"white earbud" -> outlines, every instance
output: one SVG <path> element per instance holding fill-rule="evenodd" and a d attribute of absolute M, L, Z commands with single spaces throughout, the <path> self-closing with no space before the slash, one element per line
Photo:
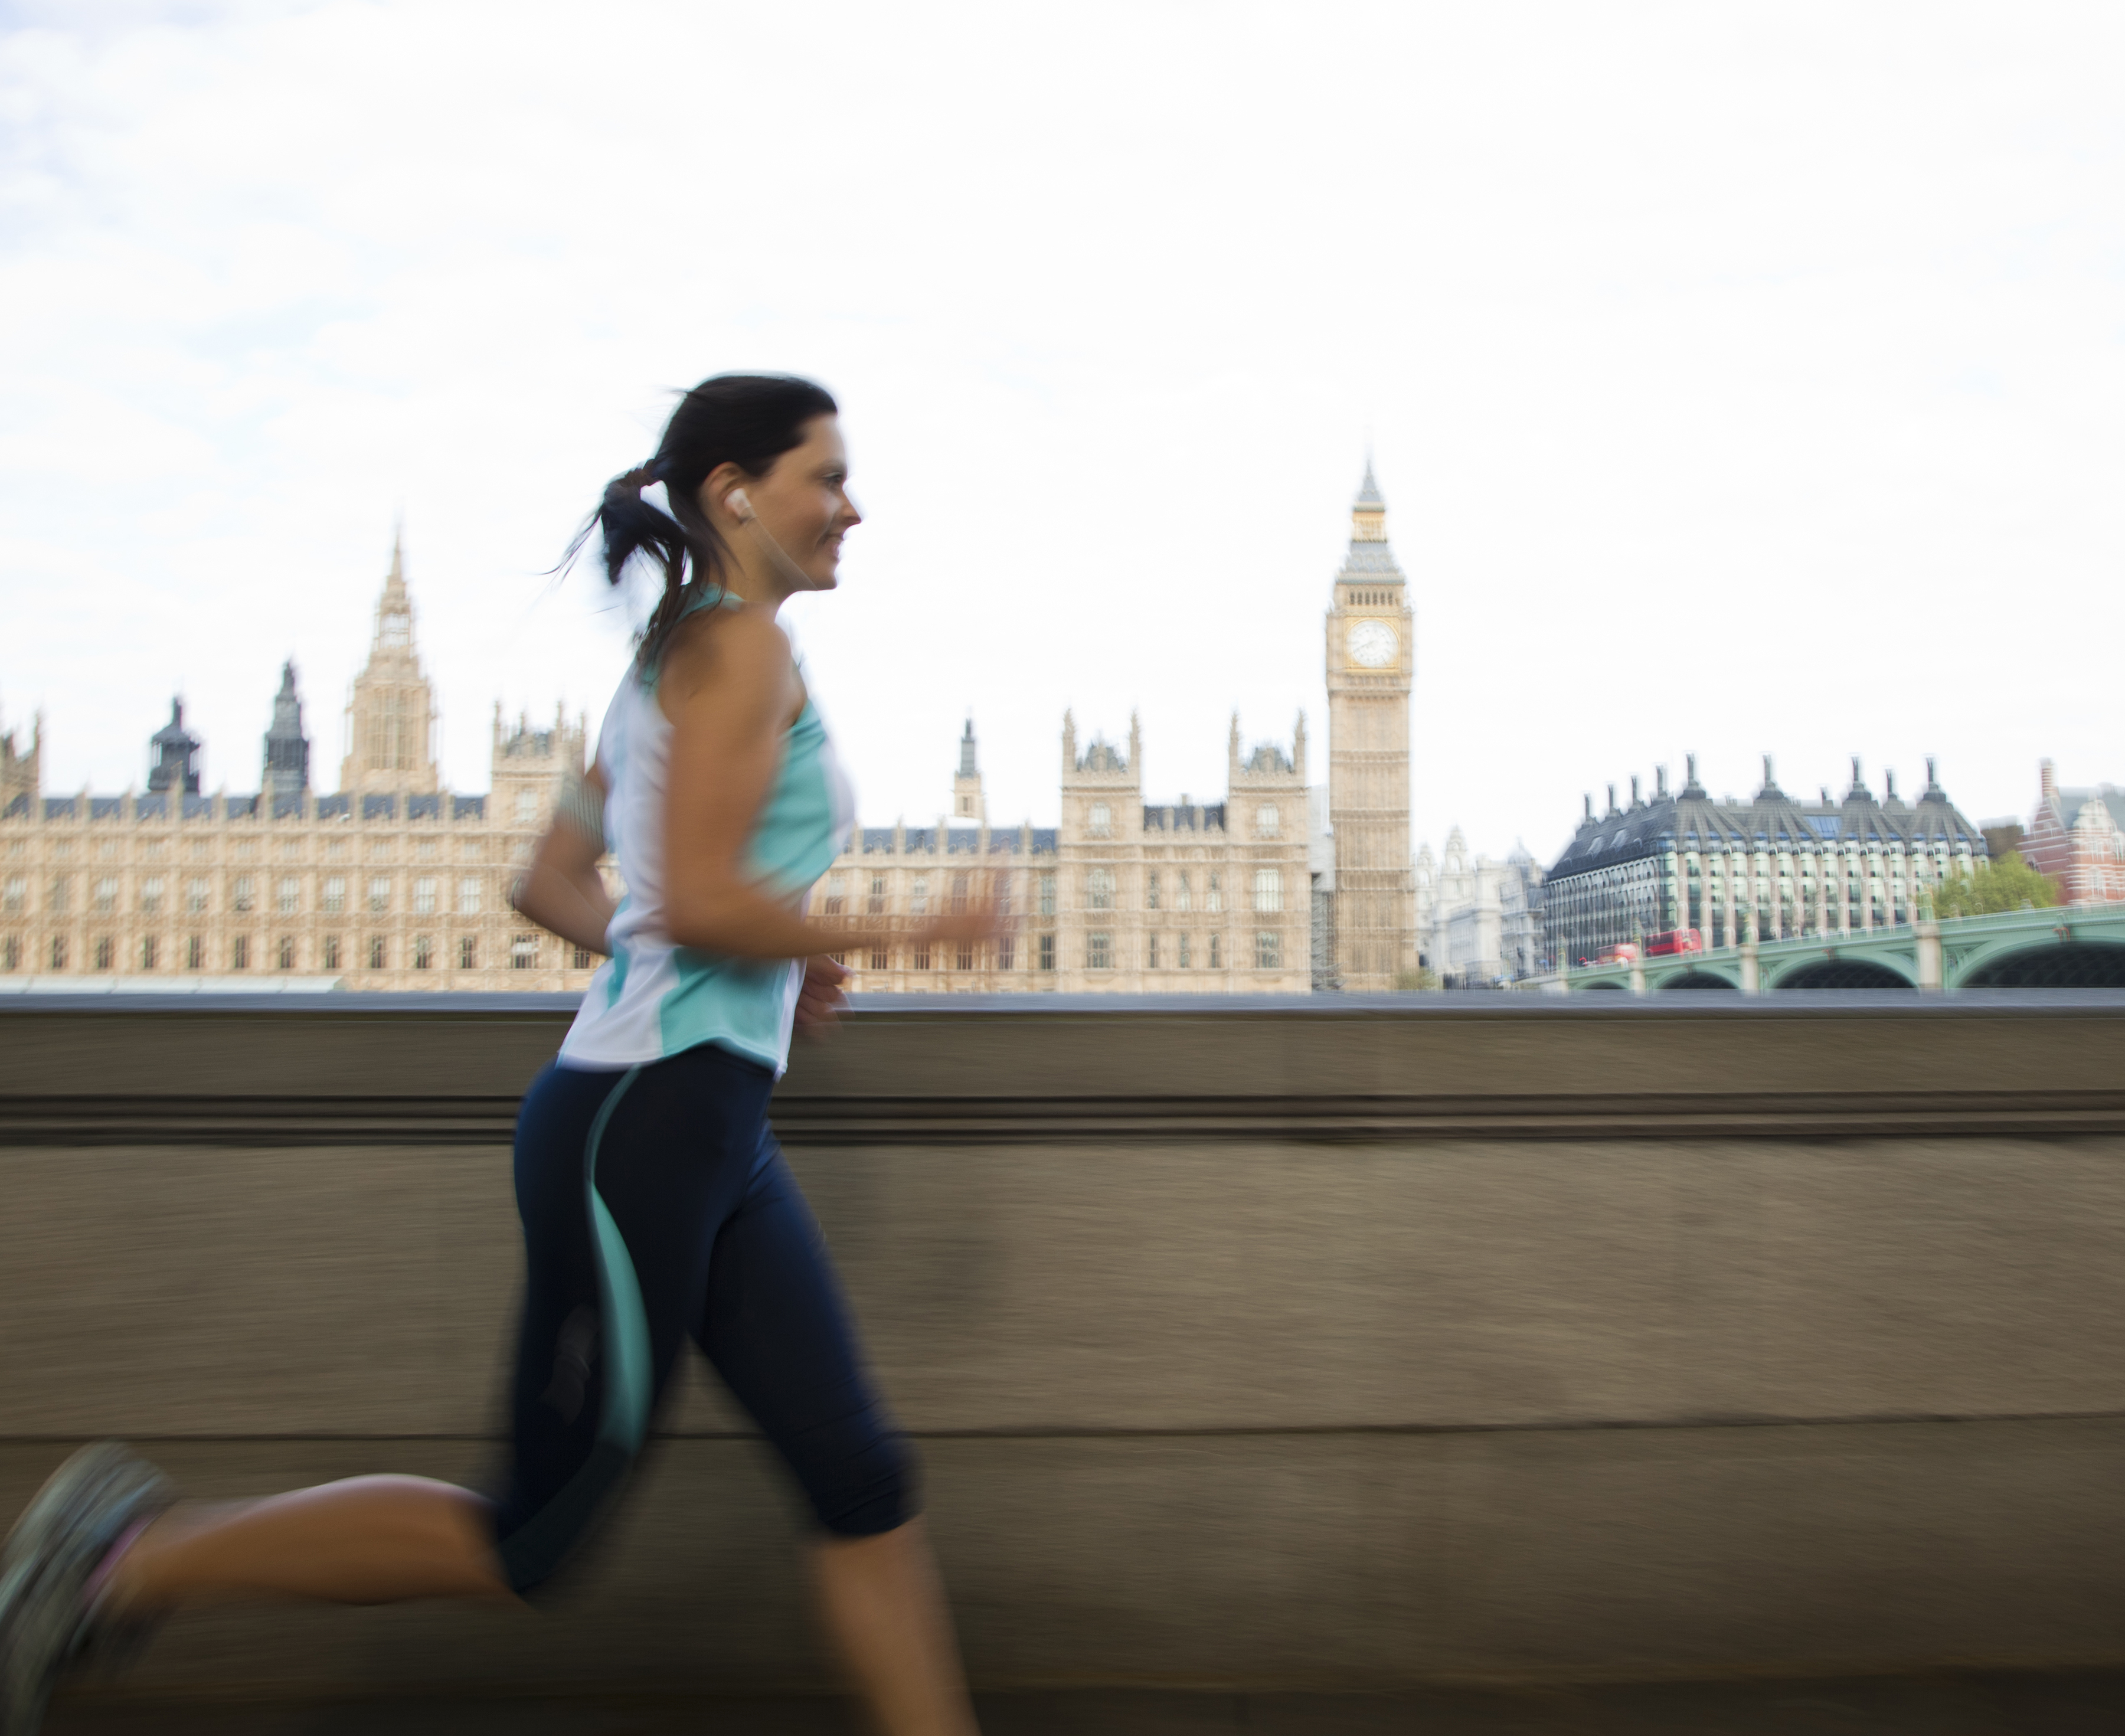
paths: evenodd
<path fill-rule="evenodd" d="M 750 522 L 754 515 L 748 498 L 743 488 L 733 488 L 726 498 L 728 507 L 738 518 L 741 522 Z"/>

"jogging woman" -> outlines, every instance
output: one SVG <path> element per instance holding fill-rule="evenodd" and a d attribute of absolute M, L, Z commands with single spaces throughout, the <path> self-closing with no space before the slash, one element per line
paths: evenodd
<path fill-rule="evenodd" d="M 874 936 L 813 927 L 803 913 L 807 890 L 842 847 L 852 803 L 776 616 L 792 594 L 834 588 L 841 538 L 857 523 L 834 400 L 815 384 L 779 376 L 711 378 L 684 397 L 649 464 L 614 481 L 575 547 L 599 529 L 612 583 L 638 552 L 662 568 L 665 587 L 602 725 L 596 763 L 540 844 L 517 907 L 568 941 L 609 952 L 558 1054 L 525 1097 L 515 1138 L 515 1182 L 528 1267 L 511 1407 L 513 1453 L 506 1485 L 492 1496 L 413 1476 L 367 1476 L 234 1505 L 175 1503 L 161 1474 L 112 1443 L 85 1448 L 59 1469 L 19 1521 L 0 1557 L 0 1736 L 28 1736 L 60 1671 L 139 1635 L 180 1604 L 264 1594 L 368 1604 L 416 1598 L 522 1597 L 549 1578 L 606 1514 L 640 1451 L 682 1344 L 690 1336 L 780 1453 L 817 1516 L 816 1569 L 826 1623 L 869 1709 L 888 1732 L 959 1734 L 974 1729 L 950 1626 L 917 1508 L 909 1452 L 871 1384 L 818 1231 L 767 1125 L 767 1104 L 796 1022 L 832 1020 L 842 974 L 823 954 Z M 982 938 L 995 922 L 985 908 L 930 924 L 931 941 Z M 627 891 L 615 908 L 596 870 L 609 840 Z M 669 515 L 642 498 L 653 483 L 666 489 Z"/>

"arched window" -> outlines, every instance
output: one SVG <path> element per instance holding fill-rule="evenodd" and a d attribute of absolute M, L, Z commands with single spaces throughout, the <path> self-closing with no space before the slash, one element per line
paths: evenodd
<path fill-rule="evenodd" d="M 1088 873 L 1086 908 L 1094 910 L 1106 910 L 1113 908 L 1115 882 L 1113 870 L 1105 868 L 1094 868 Z"/>
<path fill-rule="evenodd" d="M 1109 804 L 1105 802 L 1094 802 L 1089 810 L 1087 822 L 1088 833 L 1094 837 L 1105 837 L 1111 834 L 1112 825 L 1111 813 Z"/>
<path fill-rule="evenodd" d="M 1259 836 L 1276 837 L 1279 829 L 1279 815 L 1278 809 L 1273 804 L 1263 804 L 1257 808 L 1255 818 L 1255 828 Z"/>
<path fill-rule="evenodd" d="M 1262 868 L 1255 870 L 1253 897 L 1255 910 L 1258 913 L 1279 913 L 1284 908 L 1282 875 L 1277 869 Z"/>

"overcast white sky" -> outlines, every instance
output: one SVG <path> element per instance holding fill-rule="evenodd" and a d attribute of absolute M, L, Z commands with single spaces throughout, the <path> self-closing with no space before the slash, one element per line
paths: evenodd
<path fill-rule="evenodd" d="M 1321 620 L 1369 441 L 1417 614 L 1414 830 L 1552 856 L 1590 790 L 1696 750 L 1714 793 L 1751 791 L 1765 750 L 1790 790 L 1844 781 L 1849 753 L 1916 783 L 1925 752 L 1973 815 L 2028 809 L 2042 754 L 2071 782 L 2125 778 L 2118 701 L 2125 519 L 2125 11 L 2113 5 L 983 5 L 0 4 L 0 719 L 45 710 L 48 790 L 144 783 L 146 740 L 179 689 L 207 743 L 208 783 L 252 790 L 280 658 L 298 660 L 323 788 L 336 784 L 346 683 L 362 657 L 398 513 L 455 787 L 486 788 L 490 707 L 601 710 L 626 656 L 627 622 L 588 578 L 542 578 L 608 475 L 647 456 L 673 389 L 737 366 L 808 372 L 840 395 L 863 507 L 838 595 L 793 605 L 792 622 L 874 824 L 942 809 L 962 718 L 976 715 L 993 818 L 1053 818 L 1061 712 L 1117 737 L 1141 709 L 1150 798 L 1222 793 L 1229 713 L 1252 740 L 1312 719 L 1312 776 L 1326 776 Z"/>

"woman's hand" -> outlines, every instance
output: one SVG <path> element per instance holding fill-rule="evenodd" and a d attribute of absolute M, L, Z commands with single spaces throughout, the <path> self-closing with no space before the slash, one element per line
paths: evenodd
<path fill-rule="evenodd" d="M 998 937 L 1012 928 L 1012 921 L 992 898 L 969 899 L 962 909 L 944 913 L 915 928 L 913 936 L 917 944 L 965 941 L 978 943 Z"/>
<path fill-rule="evenodd" d="M 614 914 L 613 902 L 596 869 L 605 847 L 602 837 L 593 837 L 580 820 L 566 812 L 557 812 L 526 872 L 516 881 L 509 894 L 511 906 L 535 922 L 581 948 L 601 955 L 607 952 L 606 932 Z M 601 811 L 606 793 L 601 769 L 593 765 L 582 781 L 587 805 L 592 813 Z"/>
<path fill-rule="evenodd" d="M 795 1010 L 796 1029 L 813 1035 L 823 1035 L 836 1025 L 839 1014 L 848 1004 L 841 986 L 851 974 L 825 954 L 808 957 Z"/>

